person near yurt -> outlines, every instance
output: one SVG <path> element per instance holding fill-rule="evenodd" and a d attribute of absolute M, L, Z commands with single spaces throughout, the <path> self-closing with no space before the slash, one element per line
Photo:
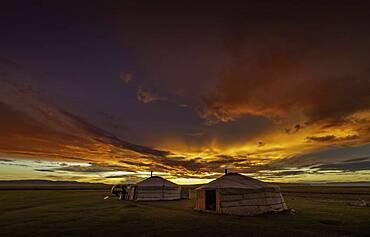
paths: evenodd
<path fill-rule="evenodd" d="M 176 200 L 181 199 L 181 187 L 176 184 L 158 176 L 152 176 L 133 185 L 131 185 L 129 190 L 128 197 L 129 200 L 146 201 L 170 200 Z"/>
<path fill-rule="evenodd" d="M 260 214 L 270 212 L 280 212 L 287 209 L 284 199 L 280 191 L 280 187 L 277 185 L 260 181 L 237 173 L 228 173 L 225 169 L 225 175 L 205 185 L 199 186 L 196 190 L 195 210 L 212 212 L 221 214 L 238 215 L 243 215 L 247 216 Z"/>

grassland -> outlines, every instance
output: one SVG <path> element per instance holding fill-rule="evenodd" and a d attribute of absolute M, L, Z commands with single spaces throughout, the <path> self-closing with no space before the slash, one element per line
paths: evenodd
<path fill-rule="evenodd" d="M 346 192 L 345 198 L 328 198 L 310 194 L 314 192 L 324 192 L 320 189 L 308 190 L 304 196 L 301 188 L 284 189 L 287 194 L 285 198 L 289 207 L 297 211 L 296 216 L 287 213 L 275 214 L 269 214 L 253 217 L 223 216 L 192 211 L 193 200 L 185 200 L 165 202 L 141 202 L 119 201 L 114 198 L 104 199 L 107 194 L 106 190 L 6 190 L 0 191 L 0 236 L 91 236 L 300 236 L 370 236 L 370 207 L 360 207 L 348 205 L 353 199 L 370 197 L 370 189 L 353 189 L 344 190 L 340 188 L 335 189 L 336 196 Z M 352 195 L 352 200 L 348 199 L 347 195 Z M 302 192 L 297 197 L 296 192 Z"/>

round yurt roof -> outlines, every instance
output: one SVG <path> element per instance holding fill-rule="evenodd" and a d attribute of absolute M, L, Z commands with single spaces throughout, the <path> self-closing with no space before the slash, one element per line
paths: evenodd
<path fill-rule="evenodd" d="M 146 187 L 150 186 L 155 187 L 155 186 L 162 187 L 177 187 L 178 185 L 161 177 L 157 176 L 153 176 L 137 183 L 136 186 L 146 186 Z"/>
<path fill-rule="evenodd" d="M 260 189 L 264 189 L 266 188 L 278 190 L 280 189 L 278 185 L 276 185 L 268 183 L 249 177 L 236 173 L 228 173 L 217 179 L 199 187 L 195 190 L 210 189 Z"/>

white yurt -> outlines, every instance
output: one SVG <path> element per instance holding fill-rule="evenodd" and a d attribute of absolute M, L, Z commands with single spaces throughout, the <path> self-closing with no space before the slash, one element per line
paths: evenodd
<path fill-rule="evenodd" d="M 128 197 L 129 200 L 145 201 L 168 200 L 176 200 L 181 198 L 181 187 L 176 184 L 158 176 L 152 176 L 142 181 L 141 181 L 134 185 L 131 185 L 129 190 Z"/>
<path fill-rule="evenodd" d="M 226 174 L 219 178 L 205 185 L 200 186 L 196 190 L 195 210 L 214 212 L 219 214 L 242 215 L 255 215 L 270 212 L 279 212 L 287 209 L 284 199 L 280 191 L 280 186 L 264 182 L 236 173 L 229 173 L 225 172 Z"/>

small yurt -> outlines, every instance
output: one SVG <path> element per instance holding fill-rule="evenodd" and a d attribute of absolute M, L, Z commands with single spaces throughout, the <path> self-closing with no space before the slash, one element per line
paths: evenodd
<path fill-rule="evenodd" d="M 176 200 L 181 198 L 181 187 L 176 184 L 158 176 L 152 176 L 148 178 L 135 184 L 136 185 L 131 185 L 129 190 L 128 197 L 129 200 L 145 201 L 168 200 Z"/>
<path fill-rule="evenodd" d="M 247 215 L 245 216 L 261 214 L 268 212 L 279 212 L 287 209 L 286 205 L 278 185 L 267 183 L 236 173 L 227 173 L 227 170 L 223 176 L 205 185 L 200 186 L 196 189 L 195 210 L 214 212 L 219 214 L 242 215 Z"/>

